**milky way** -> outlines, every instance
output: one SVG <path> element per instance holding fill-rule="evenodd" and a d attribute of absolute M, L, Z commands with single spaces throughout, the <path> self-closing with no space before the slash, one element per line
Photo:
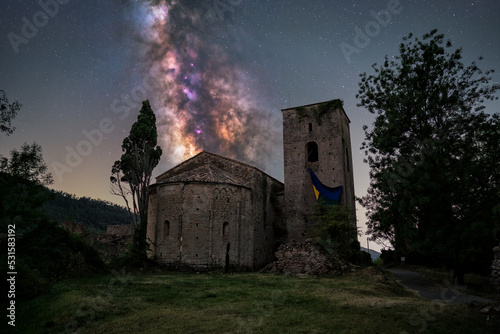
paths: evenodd
<path fill-rule="evenodd" d="M 216 7 L 212 2 L 180 1 L 156 1 L 146 4 L 132 7 L 137 19 L 138 49 L 143 51 L 141 55 L 144 66 L 144 72 L 155 78 L 154 94 L 150 98 L 157 109 L 158 130 L 162 148 L 170 163 L 177 163 L 201 151 L 206 150 L 250 163 L 264 169 L 269 169 L 269 165 L 280 156 L 281 146 L 281 122 L 276 112 L 272 113 L 267 106 L 257 80 L 249 68 L 237 61 L 237 32 L 235 27 L 231 25 L 232 13 L 236 8 L 237 1 L 224 3 L 224 7 Z"/>

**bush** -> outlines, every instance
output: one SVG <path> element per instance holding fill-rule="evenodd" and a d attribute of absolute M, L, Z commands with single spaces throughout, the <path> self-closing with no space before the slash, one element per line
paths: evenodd
<path fill-rule="evenodd" d="M 364 266 L 368 266 L 372 265 L 371 255 L 369 253 L 360 250 L 360 243 L 356 240 L 352 242 L 351 242 L 349 251 L 346 255 L 347 260 L 351 263 L 357 265 Z"/>
<path fill-rule="evenodd" d="M 35 269 L 33 270 L 26 265 L 23 260 L 21 260 L 16 262 L 17 277 L 16 280 L 16 296 L 22 300 L 26 300 L 34 298 L 50 288 L 50 281 L 42 277 L 39 271 Z"/>
<path fill-rule="evenodd" d="M 372 263 L 370 254 L 360 251 L 360 244 L 356 238 L 356 229 L 353 223 L 355 220 L 354 210 L 341 205 L 330 205 L 319 202 L 316 209 L 316 213 L 313 218 L 316 224 L 314 234 L 317 243 L 323 246 L 328 253 L 335 256 L 338 255 L 343 259 L 353 264 L 362 266 L 371 265 Z"/>
<path fill-rule="evenodd" d="M 374 260 L 373 259 L 373 264 L 378 267 L 381 267 L 384 263 L 383 261 L 380 257 L 378 258 Z"/>
<path fill-rule="evenodd" d="M 20 285 L 24 286 L 23 290 L 27 292 L 22 297 L 31 298 L 41 293 L 45 290 L 54 282 L 64 278 L 84 275 L 86 274 L 99 272 L 104 269 L 104 264 L 95 249 L 88 245 L 79 237 L 50 222 L 45 221 L 36 225 L 36 228 L 19 238 L 17 250 L 17 268 L 19 272 Z"/>

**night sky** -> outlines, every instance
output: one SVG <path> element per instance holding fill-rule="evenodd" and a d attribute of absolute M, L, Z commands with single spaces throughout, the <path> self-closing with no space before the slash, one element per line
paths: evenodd
<path fill-rule="evenodd" d="M 10 150 L 35 141 L 42 146 L 44 158 L 55 178 L 53 188 L 82 196 L 105 199 L 122 204 L 121 199 L 108 193 L 111 164 L 121 156 L 121 143 L 140 111 L 140 100 L 149 99 L 156 114 L 160 145 L 164 152 L 160 163 L 154 172 L 154 177 L 204 149 L 255 165 L 283 181 L 281 109 L 339 98 L 352 122 L 351 129 L 356 196 L 364 195 L 368 186 L 368 166 L 363 163 L 364 153 L 359 149 L 364 138 L 363 125 L 372 123 L 374 117 L 357 105 L 356 96 L 360 72 L 371 72 L 371 65 L 398 54 L 399 42 L 411 32 L 420 37 L 435 27 L 457 47 L 463 47 L 466 65 L 483 55 L 479 68 L 500 70 L 500 1 L 396 1 L 302 1 L 296 0 L 138 1 L 60 0 L 61 5 L 53 0 L 33 1 L 4 0 L 0 9 L 2 36 L 0 60 L 0 85 L 11 102 L 17 100 L 24 105 L 14 122 L 17 129 L 11 136 L 0 135 L 0 154 L 8 155 Z M 500 102 L 487 103 L 487 113 L 499 112 Z M 358 204 L 358 217 L 361 226 L 366 219 Z M 360 29 L 369 39 L 355 38 Z M 500 82 L 500 72 L 493 75 L 494 82 Z M 360 244 L 367 245 L 364 236 Z"/>

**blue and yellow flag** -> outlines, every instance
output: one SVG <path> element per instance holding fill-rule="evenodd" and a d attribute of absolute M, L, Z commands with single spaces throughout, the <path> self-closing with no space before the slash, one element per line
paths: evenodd
<path fill-rule="evenodd" d="M 322 184 L 312 170 L 309 168 L 312 183 L 315 194 L 317 200 L 321 200 L 329 204 L 339 204 L 341 194 L 343 187 L 341 186 L 333 188 L 328 187 Z"/>

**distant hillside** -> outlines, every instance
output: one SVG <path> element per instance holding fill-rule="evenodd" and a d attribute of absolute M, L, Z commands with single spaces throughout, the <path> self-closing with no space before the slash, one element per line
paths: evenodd
<path fill-rule="evenodd" d="M 54 194 L 54 199 L 44 204 L 43 210 L 47 215 L 49 219 L 57 223 L 71 220 L 83 223 L 88 231 L 97 232 L 104 232 L 107 225 L 131 224 L 127 209 L 123 207 L 107 201 L 98 200 L 87 197 L 83 197 L 79 198 L 74 195 L 58 191 L 48 190 Z"/>

